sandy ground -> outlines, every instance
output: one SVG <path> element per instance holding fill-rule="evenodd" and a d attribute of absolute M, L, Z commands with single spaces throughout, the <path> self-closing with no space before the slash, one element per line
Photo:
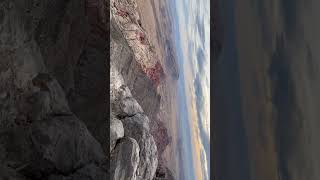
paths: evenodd
<path fill-rule="evenodd" d="M 176 116 L 177 108 L 177 104 L 176 100 L 177 96 L 177 82 L 168 77 L 165 82 L 160 85 L 159 92 L 162 98 L 161 101 L 161 118 L 164 120 L 168 130 L 169 136 L 173 137 L 172 138 L 172 142 L 167 148 L 164 153 L 164 157 L 167 164 L 168 168 L 172 170 L 177 178 L 178 165 L 177 146 L 178 141 L 177 120 L 177 114 Z M 139 15 L 140 13 L 141 22 L 142 26 L 146 31 L 151 41 L 155 47 L 156 51 L 161 63 L 164 64 L 165 58 L 165 44 L 161 41 L 161 36 L 165 35 L 169 35 L 167 30 L 163 27 L 159 27 L 159 24 L 164 24 L 168 23 L 161 15 L 160 9 L 166 6 L 165 1 L 151 0 L 137 0 Z"/>

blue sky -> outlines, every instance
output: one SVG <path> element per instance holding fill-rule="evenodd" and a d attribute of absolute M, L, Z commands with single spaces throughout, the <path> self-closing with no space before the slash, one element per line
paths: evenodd
<path fill-rule="evenodd" d="M 177 49 L 177 55 L 180 68 L 180 76 L 178 84 L 179 121 L 180 125 L 179 133 L 182 144 L 182 159 L 179 163 L 184 163 L 181 170 L 184 175 L 183 179 L 191 180 L 198 179 L 210 179 L 210 122 L 210 104 L 209 100 L 210 86 L 210 0 L 176 0 L 170 2 L 173 8 L 174 20 L 176 25 L 175 34 L 175 41 Z"/>

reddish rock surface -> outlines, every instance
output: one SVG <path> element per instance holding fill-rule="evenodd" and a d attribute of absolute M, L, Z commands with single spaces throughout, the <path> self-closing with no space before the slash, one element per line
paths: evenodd
<path fill-rule="evenodd" d="M 162 154 L 168 145 L 171 143 L 172 139 L 169 135 L 168 132 L 167 128 L 165 126 L 164 122 L 159 118 L 155 119 L 157 120 L 151 121 L 151 133 L 153 136 L 155 141 L 158 148 L 158 154 L 160 160 Z"/>
<path fill-rule="evenodd" d="M 151 79 L 155 86 L 158 87 L 159 83 L 160 85 L 161 80 L 164 76 L 164 72 L 162 67 L 160 63 L 158 61 L 155 66 L 156 67 L 150 68 L 146 68 L 145 73 L 146 71 L 147 76 Z"/>

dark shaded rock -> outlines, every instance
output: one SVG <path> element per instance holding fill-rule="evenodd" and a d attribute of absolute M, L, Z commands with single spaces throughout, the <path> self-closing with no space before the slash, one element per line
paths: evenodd
<path fill-rule="evenodd" d="M 56 117 L 52 117 L 46 120 L 37 121 L 25 128 L 23 127 L 7 128 L 0 136 L 0 146 L 4 154 L 1 161 L 5 165 L 19 170 L 19 172 L 27 177 L 34 178 L 43 178 L 54 173 L 59 173 L 68 174 L 90 163 L 95 163 L 100 166 L 106 160 L 100 145 L 91 135 L 83 123 L 73 116 L 58 116 Z"/>
<path fill-rule="evenodd" d="M 106 179 L 107 170 L 100 165 L 107 160 L 98 141 L 109 148 L 107 138 L 106 128 L 108 128 L 106 104 L 103 97 L 106 91 L 105 74 L 106 70 L 104 68 L 106 56 L 104 52 L 108 46 L 107 39 L 108 35 L 105 21 L 101 17 L 107 14 L 103 10 L 107 2 L 103 1 L 54 0 L 32 1 L 23 0 L 19 1 L 4 0 L 0 2 L 0 134 L 0 161 L 4 167 L 11 169 L 31 179 L 46 179 L 53 174 L 57 174 L 57 176 L 78 179 Z M 79 97 L 76 102 L 72 97 Z M 88 128 L 81 121 L 87 122 Z M 97 16 L 96 11 L 100 12 Z"/>
<path fill-rule="evenodd" d="M 26 180 L 26 178 L 22 176 L 22 175 L 18 173 L 13 169 L 6 166 L 0 165 L 0 179 L 3 180 Z"/>
<path fill-rule="evenodd" d="M 116 147 L 111 155 L 111 163 L 110 161 L 111 167 L 111 176 L 110 176 L 112 180 L 135 180 L 136 178 L 136 172 L 139 162 L 139 147 L 136 141 L 132 138 L 131 138 L 126 137 L 121 139 L 118 143 Z"/>
<path fill-rule="evenodd" d="M 107 178 L 107 173 L 100 168 L 93 164 L 88 164 L 90 165 L 87 165 L 82 168 L 81 168 L 74 173 L 68 176 L 58 175 L 50 175 L 48 178 L 48 180 L 106 180 Z"/>
<path fill-rule="evenodd" d="M 155 176 L 153 180 L 175 180 L 174 176 L 171 170 L 164 166 L 160 165 L 159 165 L 156 172 Z"/>
<path fill-rule="evenodd" d="M 104 156 L 102 149 L 100 145 L 91 135 L 84 124 L 77 119 L 76 117 L 72 116 L 63 116 L 61 117 L 55 117 L 48 120 L 35 123 L 33 127 L 32 126 L 31 140 L 36 152 L 38 152 L 38 158 L 43 160 L 46 163 L 53 166 L 57 170 L 63 173 L 67 173 L 72 171 L 86 164 L 94 162 L 99 164 L 103 162 Z"/>
<path fill-rule="evenodd" d="M 29 118 L 35 121 L 37 121 L 46 118 L 46 116 L 50 113 L 51 109 L 50 104 L 51 106 L 51 102 L 50 93 L 46 91 L 37 91 L 39 92 L 35 92 L 30 98 L 33 107 L 32 108 L 30 112 L 29 111 L 30 116 Z"/>
<path fill-rule="evenodd" d="M 75 173 L 71 176 L 70 180 L 105 180 L 107 179 L 107 175 L 106 171 L 105 171 L 101 168 L 100 168 L 93 164 L 90 164 L 80 169 Z"/>

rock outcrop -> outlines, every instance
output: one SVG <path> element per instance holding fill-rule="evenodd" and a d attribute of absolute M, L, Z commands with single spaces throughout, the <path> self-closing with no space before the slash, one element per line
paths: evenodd
<path fill-rule="evenodd" d="M 135 49 L 136 46 L 131 45 L 125 33 L 120 26 L 118 16 L 125 12 L 133 12 L 130 17 L 133 24 L 139 17 L 133 13 L 136 11 L 130 11 L 130 8 L 136 8 L 133 0 L 131 6 L 123 6 L 124 11 L 112 11 L 111 24 L 111 80 L 110 93 L 112 118 L 116 119 L 121 121 L 124 129 L 124 137 L 117 138 L 115 147 L 111 144 L 111 153 L 114 160 L 113 168 L 111 168 L 112 179 L 116 179 L 120 177 L 126 177 L 127 179 L 138 180 L 142 179 L 149 180 L 153 180 L 158 164 L 158 150 L 150 129 L 150 122 L 159 110 L 160 104 L 160 96 L 157 92 L 156 86 L 153 78 L 147 73 L 154 73 L 151 69 L 157 70 L 162 68 L 159 64 L 150 62 L 148 54 L 137 55 L 138 51 L 144 53 L 143 49 L 145 45 L 141 46 L 142 50 Z M 135 148 L 133 142 L 137 143 L 138 147 L 138 158 L 134 158 L 136 163 L 132 162 Z M 141 63 L 149 66 L 149 72 Z M 124 146 L 128 146 L 127 150 L 121 150 Z M 129 143 L 128 138 L 132 139 Z"/>
<path fill-rule="evenodd" d="M 137 175 L 136 174 L 137 168 L 140 161 L 139 158 L 139 149 L 140 151 L 138 144 L 135 139 L 126 137 L 127 138 L 121 138 L 118 143 L 117 146 L 112 153 L 111 158 L 111 163 L 110 161 L 111 166 L 110 171 L 111 169 L 111 179 L 114 180 L 135 180 Z"/>
<path fill-rule="evenodd" d="M 159 165 L 157 169 L 156 174 L 153 180 L 173 180 L 175 179 L 173 174 L 171 170 L 166 167 Z"/>
<path fill-rule="evenodd" d="M 145 115 L 141 114 L 136 114 L 136 115 L 122 119 L 125 131 L 125 134 L 136 139 L 139 145 L 140 149 L 140 160 L 139 165 L 137 171 L 137 175 L 149 179 L 153 177 L 155 173 L 158 163 L 157 147 L 154 140 L 152 135 L 150 134 L 149 121 L 149 120 Z"/>
<path fill-rule="evenodd" d="M 111 11 L 112 17 L 110 21 L 111 45 L 110 52 L 111 59 L 115 62 L 115 66 L 121 74 L 126 84 L 129 88 L 133 96 L 141 106 L 148 117 L 155 118 L 155 116 L 158 112 L 160 107 L 160 101 L 161 97 L 157 91 L 157 87 L 164 75 L 162 67 L 155 53 L 150 50 L 151 46 L 149 42 L 143 43 L 138 39 L 140 33 L 143 33 L 147 42 L 148 40 L 147 35 L 138 23 L 133 19 L 139 19 L 136 8 L 137 7 L 135 1 L 127 1 L 111 0 Z M 126 12 L 124 17 L 120 15 L 122 11 Z M 137 31 L 139 35 L 135 35 Z"/>
<path fill-rule="evenodd" d="M 165 150 L 168 145 L 172 142 L 172 138 L 169 136 L 167 128 L 165 126 L 164 122 L 160 119 L 159 118 L 151 122 L 151 133 L 153 136 L 155 141 L 158 148 L 158 158 L 160 159 L 162 154 Z"/>
<path fill-rule="evenodd" d="M 110 91 L 111 107 L 111 132 L 110 136 L 112 137 L 110 145 L 111 157 L 111 179 L 123 178 L 135 180 L 136 179 L 153 179 L 158 163 L 157 154 L 157 147 L 152 135 L 151 135 L 149 126 L 150 122 L 149 118 L 145 115 L 143 110 L 132 95 L 128 87 L 124 83 L 123 77 L 121 75 L 113 65 L 113 62 L 111 65 L 111 87 Z M 137 158 L 133 158 L 137 150 Z M 124 135 L 122 138 L 122 132 L 124 129 Z"/>
<path fill-rule="evenodd" d="M 124 135 L 124 131 L 122 122 L 118 119 L 117 119 L 111 115 L 110 120 L 110 153 L 115 147 L 118 139 L 122 138 Z"/>
<path fill-rule="evenodd" d="M 101 0 L 87 0 L 83 1 L 73 0 L 66 1 L 62 0 L 45 0 L 41 1 L 31 0 L 23 0 L 19 1 L 3 0 L 0 4 L 0 93 L 0 179 L 66 179 L 104 180 L 108 177 L 106 153 L 109 149 L 107 139 L 108 119 L 105 99 L 100 97 L 105 97 L 107 86 L 105 82 L 105 51 L 108 46 L 107 39 L 107 25 L 104 19 L 106 13 L 105 9 L 107 1 Z"/>

